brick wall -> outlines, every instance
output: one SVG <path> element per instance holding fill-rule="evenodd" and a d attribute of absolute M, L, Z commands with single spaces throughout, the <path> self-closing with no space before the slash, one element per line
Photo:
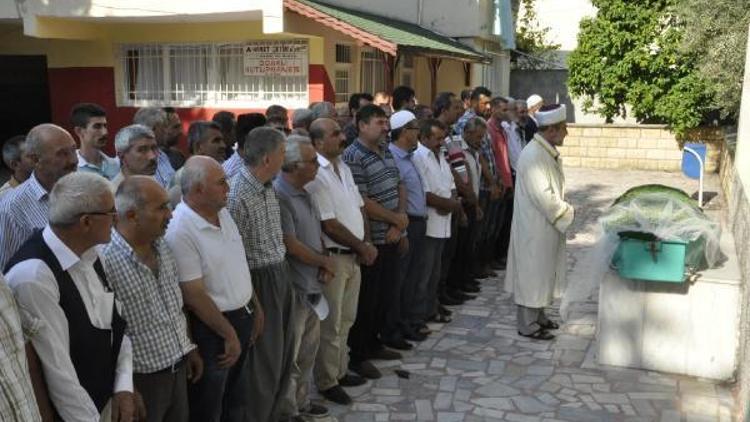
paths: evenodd
<path fill-rule="evenodd" d="M 685 142 L 700 140 L 708 143 L 706 172 L 715 172 L 719 170 L 723 132 L 719 129 L 708 128 L 696 130 L 679 139 L 663 125 L 605 125 L 569 124 L 567 137 L 564 144 L 560 149 L 565 165 L 576 167 L 616 169 L 628 169 L 674 171 L 680 171 L 682 156 L 681 146 Z"/>

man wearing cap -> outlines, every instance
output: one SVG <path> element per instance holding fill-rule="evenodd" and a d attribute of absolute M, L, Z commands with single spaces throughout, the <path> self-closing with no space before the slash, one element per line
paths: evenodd
<path fill-rule="evenodd" d="M 543 340 L 550 340 L 555 337 L 548 331 L 559 328 L 558 324 L 548 319 L 544 313 L 544 307 L 549 306 L 564 285 L 566 270 L 565 233 L 572 224 L 574 217 L 574 208 L 564 200 L 564 178 L 561 159 L 557 147 L 562 145 L 567 133 L 565 105 L 543 106 L 536 114 L 540 130 L 530 144 L 524 149 L 518 162 L 510 247 L 505 285 L 505 290 L 513 295 L 517 308 L 517 321 L 518 333 L 523 336 Z"/>
<path fill-rule="evenodd" d="M 544 104 L 544 101 L 542 97 L 536 94 L 532 94 L 526 101 L 527 109 L 527 113 L 526 113 L 528 117 L 526 125 L 524 128 L 527 134 L 527 139 L 531 139 L 538 130 L 538 123 L 536 119 L 535 115 Z"/>
<path fill-rule="evenodd" d="M 418 331 L 417 327 L 421 325 L 420 314 L 416 312 L 419 304 L 414 304 L 414 298 L 418 295 L 416 290 L 425 270 L 425 243 L 427 208 L 426 197 L 421 178 L 412 156 L 418 147 L 419 124 L 414 114 L 407 110 L 400 110 L 393 114 L 390 119 L 392 141 L 389 145 L 389 149 L 394 158 L 407 193 L 406 210 L 409 220 L 407 236 L 401 239 L 400 246 L 401 251 L 399 278 L 401 311 L 399 315 L 386 315 L 385 330 L 380 335 L 387 346 L 398 348 L 411 348 L 405 340 L 424 341 L 427 335 Z"/>

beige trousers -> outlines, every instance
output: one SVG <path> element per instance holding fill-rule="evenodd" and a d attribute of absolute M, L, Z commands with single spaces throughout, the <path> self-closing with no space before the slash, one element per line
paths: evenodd
<path fill-rule="evenodd" d="M 303 296 L 297 295 L 292 323 L 295 335 L 293 340 L 294 356 L 294 361 L 291 372 L 289 388 L 286 399 L 286 407 L 301 411 L 305 410 L 310 403 L 308 391 L 311 378 L 311 374 L 318 348 L 320 335 L 320 321 L 318 316 Z"/>
<path fill-rule="evenodd" d="M 334 254 L 332 256 L 336 263 L 336 271 L 335 278 L 323 287 L 323 292 L 328 302 L 330 310 L 327 318 L 320 325 L 320 345 L 315 364 L 314 373 L 315 382 L 319 390 L 323 391 L 338 385 L 338 380 L 346 375 L 349 359 L 347 341 L 350 329 L 354 322 L 356 317 L 361 278 L 359 263 L 355 255 L 340 255 Z"/>

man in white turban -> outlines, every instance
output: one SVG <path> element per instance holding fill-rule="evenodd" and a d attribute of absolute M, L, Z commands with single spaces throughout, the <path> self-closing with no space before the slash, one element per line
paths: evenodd
<path fill-rule="evenodd" d="M 541 108 L 536 114 L 539 125 L 539 131 L 523 151 L 517 163 L 517 177 L 505 289 L 512 294 L 517 307 L 517 325 L 519 334 L 533 339 L 550 340 L 555 336 L 548 331 L 559 328 L 558 324 L 548 319 L 544 313 L 544 308 L 552 303 L 553 298 L 561 292 L 566 277 L 565 233 L 573 222 L 575 209 L 564 200 L 564 178 L 562 164 L 557 147 L 562 145 L 567 134 L 565 105 L 549 105 Z"/>

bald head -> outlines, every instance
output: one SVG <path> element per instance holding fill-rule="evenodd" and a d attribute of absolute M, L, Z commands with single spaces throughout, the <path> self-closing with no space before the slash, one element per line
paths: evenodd
<path fill-rule="evenodd" d="M 346 138 L 339 125 L 335 120 L 328 118 L 321 118 L 313 121 L 310 128 L 309 135 L 315 149 L 322 155 L 328 159 L 333 159 L 339 156 L 344 151 Z"/>
<path fill-rule="evenodd" d="M 191 208 L 210 213 L 216 213 L 226 206 L 229 187 L 227 182 L 225 173 L 221 165 L 211 158 L 203 156 L 193 156 L 184 165 L 180 182 L 183 199 Z"/>
<path fill-rule="evenodd" d="M 69 173 L 76 171 L 78 162 L 76 151 L 76 144 L 71 135 L 62 127 L 47 123 L 38 125 L 31 129 L 26 138 L 26 148 L 30 157 L 34 163 L 34 173 L 41 184 L 49 191 L 58 180 Z"/>
<path fill-rule="evenodd" d="M 166 190 L 150 176 L 134 175 L 125 178 L 118 188 L 115 197 L 115 207 L 119 217 L 117 225 L 118 230 L 131 244 L 143 241 L 150 242 L 163 235 L 171 216 L 170 204 Z M 138 240 L 134 240 L 137 236 Z"/>

